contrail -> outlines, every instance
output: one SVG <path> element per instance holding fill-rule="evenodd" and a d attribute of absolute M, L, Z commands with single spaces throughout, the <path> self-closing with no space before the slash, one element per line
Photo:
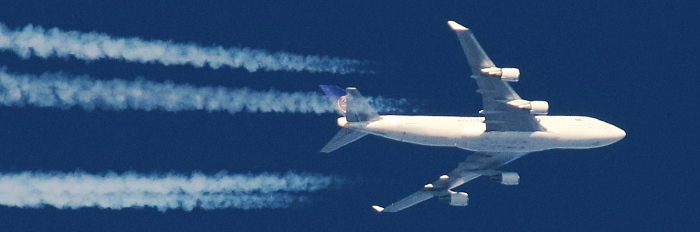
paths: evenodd
<path fill-rule="evenodd" d="M 220 46 L 204 47 L 189 43 L 185 44 L 158 40 L 146 40 L 138 38 L 114 38 L 106 34 L 94 32 L 86 33 L 75 31 L 64 31 L 57 28 L 46 30 L 39 26 L 27 25 L 23 29 L 11 30 L 0 22 L 0 50 L 10 50 L 26 60 L 33 55 L 43 58 L 56 57 L 71 57 L 82 60 L 89 61 L 104 59 L 111 59 L 142 63 L 160 63 L 164 65 L 191 65 L 197 68 L 207 66 L 216 69 L 226 66 L 232 68 L 244 68 L 250 72 L 254 72 L 259 70 L 274 71 L 305 71 L 313 73 L 323 72 L 345 74 L 354 72 L 371 73 L 371 71 L 359 70 L 358 67 L 367 63 L 356 60 L 336 58 L 326 56 L 300 55 L 283 52 L 268 52 L 260 49 L 240 48 L 235 47 L 227 48 Z"/>
<path fill-rule="evenodd" d="M 231 89 L 222 87 L 197 87 L 185 84 L 176 84 L 169 82 L 160 83 L 148 81 L 141 79 L 130 81 L 116 79 L 104 81 L 91 79 L 84 76 L 75 77 L 59 73 L 49 73 L 38 76 L 32 75 L 14 75 L 0 68 L 0 105 L 9 106 L 21 106 L 50 107 L 66 109 L 77 106 L 89 111 L 98 108 L 104 110 L 112 110 L 119 111 L 127 109 L 150 111 L 157 110 L 172 112 L 195 110 L 204 110 L 209 112 L 222 111 L 233 113 L 243 112 L 308 113 L 314 113 L 318 114 L 334 112 L 334 106 L 326 97 L 316 92 L 301 92 L 287 93 L 274 90 L 264 91 L 257 91 L 246 88 Z M 407 104 L 405 99 L 396 100 L 381 98 L 372 99 L 372 103 L 380 112 L 401 112 L 401 108 Z"/>
<path fill-rule="evenodd" d="M 24 208 L 36 208 L 51 206 L 61 209 L 74 209 L 86 207 L 93 207 L 107 209 L 114 209 L 151 207 L 163 211 L 171 209 L 180 209 L 188 211 L 198 208 L 209 210 L 229 208 L 248 209 L 273 208 L 286 208 L 296 203 L 304 202 L 309 199 L 302 194 L 318 191 L 342 182 L 338 177 L 291 173 L 283 174 L 242 174 L 230 175 L 223 172 L 210 176 L 199 173 L 189 175 L 165 174 L 165 175 L 129 173 L 120 174 L 112 173 L 101 175 L 93 175 L 80 172 L 70 173 L 44 173 L 24 172 L 22 173 L 0 173 L 0 205 Z"/>

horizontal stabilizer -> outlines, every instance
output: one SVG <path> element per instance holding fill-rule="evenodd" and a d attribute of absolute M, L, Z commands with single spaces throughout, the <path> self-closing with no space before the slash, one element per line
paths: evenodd
<path fill-rule="evenodd" d="M 321 150 L 322 153 L 329 153 L 339 148 L 355 141 L 368 134 L 361 131 L 354 130 L 347 128 L 342 128 Z"/>
<path fill-rule="evenodd" d="M 374 205 L 372 207 L 375 211 L 379 212 L 383 212 L 384 210 L 384 208 L 380 206 Z"/>

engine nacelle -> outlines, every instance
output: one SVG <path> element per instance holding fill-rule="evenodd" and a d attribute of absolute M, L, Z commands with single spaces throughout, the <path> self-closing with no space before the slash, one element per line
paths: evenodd
<path fill-rule="evenodd" d="M 531 114 L 535 114 L 542 115 L 548 114 L 549 105 L 548 102 L 544 101 L 531 101 L 530 104 L 530 110 Z"/>
<path fill-rule="evenodd" d="M 518 173 L 512 172 L 504 172 L 497 175 L 491 176 L 490 179 L 499 183 L 503 185 L 518 185 L 520 177 L 519 177 Z"/>
<path fill-rule="evenodd" d="M 544 115 L 548 114 L 549 105 L 548 102 L 544 101 L 537 101 L 517 100 L 513 100 L 506 103 L 509 105 L 518 109 L 525 110 L 529 110 L 531 114 L 540 115 Z"/>
<path fill-rule="evenodd" d="M 504 68 L 490 67 L 492 68 L 487 68 L 480 70 L 483 74 L 496 77 L 500 77 L 501 79 L 502 80 L 510 82 L 518 82 L 520 73 L 519 69 L 515 68 Z"/>
<path fill-rule="evenodd" d="M 440 201 L 445 202 L 453 206 L 467 206 L 469 198 L 467 193 L 463 192 L 456 192 L 449 190 L 448 191 L 449 195 L 439 196 L 438 198 Z"/>

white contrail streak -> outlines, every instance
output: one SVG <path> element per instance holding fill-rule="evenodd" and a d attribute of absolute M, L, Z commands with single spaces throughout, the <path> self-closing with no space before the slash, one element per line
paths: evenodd
<path fill-rule="evenodd" d="M 183 84 L 176 84 L 168 82 L 160 83 L 143 80 L 128 81 L 116 79 L 107 81 L 91 79 L 87 77 L 73 77 L 60 73 L 35 75 L 15 75 L 0 69 L 0 105 L 13 106 L 55 107 L 65 109 L 77 106 L 89 111 L 98 108 L 104 110 L 123 110 L 128 109 L 149 111 L 154 110 L 173 112 L 190 110 L 223 111 L 231 113 L 245 112 L 308 113 L 334 113 L 334 106 L 326 97 L 316 92 L 303 92 L 287 93 L 274 90 L 264 91 L 257 91 L 246 88 L 233 89 L 221 87 L 199 87 Z M 401 112 L 400 108 L 406 104 L 406 100 L 399 100 L 376 98 L 371 102 L 380 112 Z"/>
<path fill-rule="evenodd" d="M 226 66 L 233 68 L 244 68 L 250 72 L 254 72 L 261 69 L 268 71 L 305 71 L 314 73 L 323 72 L 344 74 L 354 72 L 367 72 L 356 68 L 364 63 L 357 60 L 322 56 L 300 55 L 283 52 L 277 52 L 273 53 L 258 49 L 214 46 L 216 47 L 203 47 L 190 43 L 186 44 L 167 41 L 155 40 L 148 41 L 140 38 L 114 38 L 106 34 L 94 32 L 88 33 L 73 31 L 63 31 L 57 28 L 46 30 L 39 26 L 29 25 L 20 30 L 10 30 L 4 24 L 0 23 L 0 50 L 9 50 L 26 59 L 34 55 L 42 58 L 57 57 L 73 57 L 77 59 L 89 61 L 104 59 L 111 59 L 142 63 L 160 63 L 164 65 L 191 65 L 195 67 L 201 67 L 208 66 L 215 69 Z"/>
<path fill-rule="evenodd" d="M 243 209 L 276 208 L 286 208 L 295 203 L 303 202 L 308 199 L 301 194 L 318 191 L 341 182 L 340 178 L 319 175 L 287 173 L 287 174 L 230 175 L 223 172 L 210 176 L 198 173 L 187 176 L 174 174 L 152 175 L 134 173 L 94 175 L 79 172 L 75 173 L 42 173 L 25 172 L 21 173 L 0 174 L 0 205 L 24 208 L 37 208 L 45 206 L 51 206 L 61 209 L 74 209 L 86 207 L 113 209 L 151 207 L 163 211 L 170 209 L 181 209 L 189 211 L 195 208 L 208 209 L 236 208 Z"/>

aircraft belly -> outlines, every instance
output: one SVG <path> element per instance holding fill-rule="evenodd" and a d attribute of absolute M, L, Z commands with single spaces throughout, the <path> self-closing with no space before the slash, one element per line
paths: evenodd
<path fill-rule="evenodd" d="M 443 131 L 443 133 L 437 133 L 435 132 L 431 133 L 424 130 L 387 130 L 379 133 L 380 136 L 399 141 L 404 142 L 412 143 L 421 145 L 434 146 L 454 146 L 458 142 L 460 138 L 458 134 L 447 131 Z"/>
<path fill-rule="evenodd" d="M 469 138 L 464 139 L 458 143 L 458 147 L 466 150 L 477 151 L 504 152 L 533 152 L 556 148 L 557 146 L 556 137 L 549 133 L 545 132 L 485 132 L 482 136 Z"/>
<path fill-rule="evenodd" d="M 419 123 L 403 123 L 399 125 L 375 125 L 365 128 L 368 132 L 380 136 L 394 140 L 428 146 L 456 146 L 456 144 L 462 137 L 461 130 L 455 128 L 455 127 L 448 124 L 440 125 L 427 125 Z"/>
<path fill-rule="evenodd" d="M 430 146 L 455 146 L 457 140 L 444 137 L 438 137 L 415 135 L 411 134 L 393 133 L 385 134 L 379 136 L 394 140 L 421 145 Z"/>

